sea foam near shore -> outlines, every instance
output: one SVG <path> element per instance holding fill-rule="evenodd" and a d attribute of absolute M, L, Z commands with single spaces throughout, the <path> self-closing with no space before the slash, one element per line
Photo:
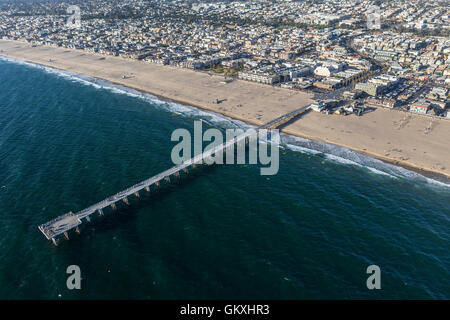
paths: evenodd
<path fill-rule="evenodd" d="M 434 186 L 439 187 L 450 188 L 450 182 L 431 178 L 405 168 L 393 165 L 359 153 L 345 147 L 285 134 L 281 134 L 281 142 L 282 146 L 292 151 L 323 157 L 324 161 L 330 161 L 344 165 L 349 165 L 364 168 L 374 174 L 387 176 L 394 179 L 403 178 L 411 179 Z M 104 89 L 119 94 L 123 94 L 148 101 L 164 110 L 186 117 L 202 120 L 212 126 L 217 126 L 221 128 L 240 128 L 244 129 L 255 128 L 255 126 L 239 120 L 233 119 L 224 115 L 171 101 L 162 99 L 151 94 L 143 92 L 104 80 L 73 72 L 54 68 L 35 63 L 7 57 L 0 56 L 0 59 L 6 61 L 41 69 L 46 72 L 63 78 L 99 89 Z"/>

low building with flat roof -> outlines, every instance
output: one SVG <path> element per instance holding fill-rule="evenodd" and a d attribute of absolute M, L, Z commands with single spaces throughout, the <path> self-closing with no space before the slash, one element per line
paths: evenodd
<path fill-rule="evenodd" d="M 382 91 L 385 87 L 384 85 L 377 83 L 357 83 L 355 87 L 355 90 L 358 90 L 366 93 L 372 96 L 378 96 Z"/>
<path fill-rule="evenodd" d="M 430 102 L 429 102 L 425 100 L 420 100 L 418 101 L 410 104 L 409 107 L 409 111 L 412 112 L 422 114 L 427 114 L 430 109 L 431 105 Z"/>

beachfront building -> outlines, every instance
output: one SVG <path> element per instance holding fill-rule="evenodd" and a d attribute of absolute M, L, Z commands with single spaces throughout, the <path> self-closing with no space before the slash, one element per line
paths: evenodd
<path fill-rule="evenodd" d="M 342 64 L 330 61 L 327 61 L 322 64 L 323 65 L 318 67 L 314 70 L 314 74 L 318 76 L 325 77 L 329 77 L 335 73 L 339 72 L 343 69 L 343 65 Z"/>
<path fill-rule="evenodd" d="M 420 100 L 416 102 L 409 105 L 409 111 L 412 112 L 422 114 L 427 114 L 431 107 L 431 103 L 425 100 Z"/>
<path fill-rule="evenodd" d="M 375 97 L 379 95 L 384 89 L 386 87 L 382 84 L 378 83 L 365 82 L 367 83 L 357 83 L 355 87 L 355 90 L 359 90 L 359 91 L 367 93 L 367 94 Z"/>
<path fill-rule="evenodd" d="M 308 107 L 312 110 L 316 112 L 321 112 L 326 109 L 326 104 L 322 101 L 317 101 L 319 102 L 314 102 Z"/>
<path fill-rule="evenodd" d="M 357 82 L 361 80 L 367 73 L 367 70 L 352 69 L 348 69 L 334 74 L 335 79 L 336 78 L 342 79 L 342 85 L 345 86 L 353 82 Z"/>
<path fill-rule="evenodd" d="M 151 0 L 139 3 L 139 17 L 129 12 L 119 19 L 110 19 L 121 6 L 135 5 L 134 0 L 114 1 L 97 0 L 80 3 L 82 12 L 89 12 L 91 18 L 83 20 L 80 28 L 72 29 L 66 26 L 67 17 L 54 13 L 61 9 L 57 4 L 30 4 L 33 8 L 47 15 L 25 15 L 20 6 L 8 5 L 8 12 L 0 11 L 0 38 L 26 41 L 33 45 L 43 45 L 69 48 L 106 55 L 142 60 L 146 62 L 196 70 L 206 70 L 222 74 L 237 75 L 239 79 L 272 85 L 282 84 L 287 88 L 306 89 L 314 82 L 316 88 L 332 90 L 364 80 L 375 72 L 376 60 L 384 61 L 390 73 L 428 77 L 433 74 L 442 77 L 442 83 L 450 85 L 446 79 L 450 77 L 450 40 L 445 37 L 425 37 L 409 33 L 383 32 L 368 32 L 364 29 L 368 0 L 360 1 L 356 3 L 340 2 L 309 3 L 293 1 L 260 2 L 224 1 L 217 0 L 206 4 L 193 2 L 192 6 L 183 1 Z M 384 21 L 405 21 L 412 15 L 422 19 L 426 17 L 426 24 L 446 29 L 450 10 L 441 6 L 434 0 L 429 0 L 441 9 L 442 15 L 428 15 L 427 10 L 418 14 L 414 9 L 414 4 L 384 4 L 381 11 Z M 360 90 L 372 96 L 379 96 L 383 89 L 394 86 L 398 81 L 393 75 L 383 75 L 370 79 L 367 84 L 358 84 Z M 340 28 L 338 24 L 344 21 L 353 21 L 361 24 L 357 30 Z M 193 16 L 197 18 L 187 23 L 184 18 Z M 229 22 L 218 21 L 217 17 L 221 17 Z M 249 21 L 241 24 L 236 21 Z"/>
<path fill-rule="evenodd" d="M 280 76 L 277 74 L 263 71 L 253 70 L 251 71 L 239 72 L 238 74 L 238 78 L 242 80 L 252 81 L 255 82 L 267 84 L 272 84 L 280 82 Z"/>
<path fill-rule="evenodd" d="M 374 107 L 380 107 L 392 109 L 398 106 L 399 104 L 397 100 L 393 99 L 378 99 L 369 97 L 364 100 L 364 101 L 366 105 Z"/>
<path fill-rule="evenodd" d="M 321 81 L 315 82 L 314 85 L 317 88 L 327 90 L 334 90 L 340 88 L 342 85 L 342 79 L 336 78 L 326 78 Z"/>
<path fill-rule="evenodd" d="M 247 71 L 242 71 L 238 73 L 238 79 L 244 80 L 267 84 L 272 84 L 289 81 L 293 79 L 305 76 L 312 72 L 312 68 L 310 66 L 302 64 L 284 64 L 283 66 L 279 67 L 266 66 Z"/>
<path fill-rule="evenodd" d="M 387 88 L 390 88 L 398 84 L 400 79 L 397 77 L 390 75 L 385 74 L 381 74 L 368 80 L 369 83 L 378 84 L 379 84 Z"/>

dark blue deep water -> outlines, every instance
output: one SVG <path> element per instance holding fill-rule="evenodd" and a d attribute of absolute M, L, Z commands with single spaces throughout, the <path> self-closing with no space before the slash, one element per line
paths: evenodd
<path fill-rule="evenodd" d="M 287 137 L 280 151 L 280 170 L 276 176 L 261 176 L 257 165 L 228 165 L 196 170 L 190 175 L 125 206 L 82 225 L 81 235 L 71 234 L 70 241 L 61 240 L 57 248 L 39 232 L 37 225 L 69 211 L 75 212 L 172 166 L 170 135 L 175 128 L 193 129 L 193 120 L 203 118 L 205 123 L 222 129 L 234 125 L 230 120 L 144 95 L 100 81 L 44 68 L 0 59 L 0 299 L 129 299 L 259 298 L 264 299 L 396 299 L 401 298 L 450 299 L 450 186 L 355 153 L 343 148 Z M 82 276 L 82 290 L 68 290 L 66 268 L 70 265 L 80 265 Z M 366 268 L 373 263 L 381 268 L 381 290 L 368 290 Z"/>

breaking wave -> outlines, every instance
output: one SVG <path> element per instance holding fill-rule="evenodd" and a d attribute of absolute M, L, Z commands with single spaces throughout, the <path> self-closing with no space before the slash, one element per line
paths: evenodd
<path fill-rule="evenodd" d="M 292 151 L 322 157 L 326 160 L 344 165 L 350 165 L 363 168 L 372 173 L 395 179 L 402 178 L 406 178 L 431 185 L 441 187 L 450 188 L 450 182 L 432 178 L 423 175 L 401 167 L 393 165 L 365 155 L 356 152 L 348 148 L 327 143 L 289 135 L 281 134 L 281 141 L 282 147 L 285 147 Z M 52 74 L 86 85 L 99 89 L 107 90 L 119 94 L 124 94 L 133 97 L 145 100 L 155 106 L 181 116 L 202 120 L 212 126 L 217 126 L 221 128 L 240 128 L 244 129 L 255 128 L 255 126 L 211 111 L 207 111 L 194 107 L 166 100 L 153 95 L 107 81 L 82 74 L 50 67 L 35 63 L 23 61 L 7 57 L 0 57 L 0 59 L 32 67 L 41 69 L 48 73 Z"/>

